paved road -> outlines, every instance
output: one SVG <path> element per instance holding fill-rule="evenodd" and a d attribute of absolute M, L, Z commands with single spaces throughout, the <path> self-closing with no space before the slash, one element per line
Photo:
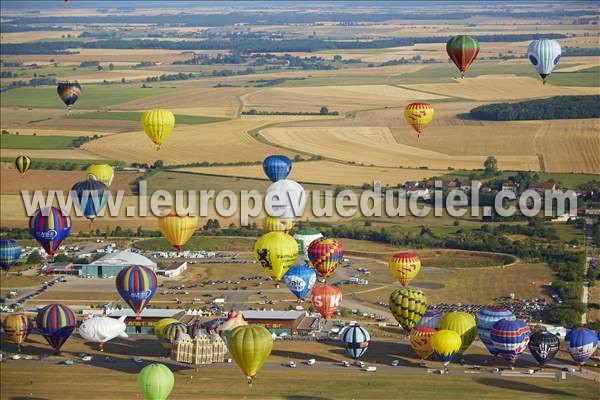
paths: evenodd
<path fill-rule="evenodd" d="M 592 253 L 595 243 L 594 245 L 592 230 L 594 221 L 590 218 L 585 218 L 585 236 L 586 254 L 586 258 L 584 270 L 584 275 L 582 295 L 582 302 L 585 308 L 585 310 L 581 318 L 581 323 L 586 325 L 587 321 L 587 310 L 589 299 L 589 285 L 588 274 L 590 263 L 592 260 Z"/>

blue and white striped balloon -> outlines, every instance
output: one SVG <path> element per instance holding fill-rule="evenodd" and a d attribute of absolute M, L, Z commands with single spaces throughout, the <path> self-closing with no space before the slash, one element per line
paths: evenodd
<path fill-rule="evenodd" d="M 505 308 L 494 306 L 482 308 L 476 315 L 476 324 L 480 339 L 491 354 L 495 357 L 498 353 L 491 340 L 491 330 L 494 324 L 501 319 L 514 320 L 515 318 L 513 313 Z"/>
<path fill-rule="evenodd" d="M 552 71 L 559 61 L 561 56 L 561 47 L 559 43 L 554 40 L 548 39 L 539 39 L 539 40 L 532 41 L 528 47 L 528 58 L 543 80 L 544 84 L 546 78 Z"/>
<path fill-rule="evenodd" d="M 370 339 L 370 335 L 367 330 L 359 325 L 350 325 L 343 329 L 340 334 L 342 342 L 345 344 L 345 352 L 351 357 L 355 359 L 362 357 L 367 350 Z"/>
<path fill-rule="evenodd" d="M 594 354 L 598 346 L 598 339 L 596 333 L 592 330 L 580 327 L 572 329 L 568 332 L 565 338 L 565 343 L 568 351 L 575 362 L 581 366 Z"/>
<path fill-rule="evenodd" d="M 520 356 L 523 351 L 527 348 L 530 336 L 530 329 L 525 321 L 518 319 L 502 319 L 494 323 L 491 332 L 491 340 L 497 352 L 497 355 L 505 359 L 512 367 Z"/>

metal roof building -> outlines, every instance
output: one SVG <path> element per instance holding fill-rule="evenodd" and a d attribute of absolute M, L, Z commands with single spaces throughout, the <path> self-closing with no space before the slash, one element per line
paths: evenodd
<path fill-rule="evenodd" d="M 114 277 L 124 268 L 134 265 L 144 266 L 156 271 L 157 265 L 155 262 L 140 254 L 127 250 L 115 252 L 106 255 L 88 264 L 81 265 L 79 273 L 80 276 L 86 278 L 109 278 Z"/>

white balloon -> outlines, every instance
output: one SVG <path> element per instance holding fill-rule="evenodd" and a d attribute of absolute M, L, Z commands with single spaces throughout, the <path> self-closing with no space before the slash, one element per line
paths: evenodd
<path fill-rule="evenodd" d="M 267 212 L 283 221 L 292 221 L 301 216 L 304 212 L 307 200 L 307 196 L 303 187 L 298 183 L 292 180 L 283 179 L 273 183 L 267 189 L 265 196 L 265 205 Z"/>
<path fill-rule="evenodd" d="M 100 343 L 104 343 L 118 337 L 126 338 L 129 336 L 125 333 L 126 327 L 125 321 L 126 316 L 123 316 L 118 319 L 103 316 L 98 317 L 94 317 L 87 320 L 82 323 L 79 328 L 79 335 L 84 339 L 91 342 Z"/>
<path fill-rule="evenodd" d="M 554 40 L 548 39 L 539 39 L 541 40 L 536 40 L 530 43 L 528 47 L 528 57 L 533 66 L 544 80 L 552 71 L 559 61 L 561 54 L 561 47 L 559 43 Z"/>
<path fill-rule="evenodd" d="M 299 254 L 305 261 L 309 261 L 307 250 L 310 244 L 315 240 L 324 237 L 320 232 L 313 230 L 303 230 L 294 234 L 293 238 L 297 241 L 299 249 Z"/>

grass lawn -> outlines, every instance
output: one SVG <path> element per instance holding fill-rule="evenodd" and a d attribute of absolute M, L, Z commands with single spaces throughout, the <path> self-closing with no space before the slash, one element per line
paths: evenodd
<path fill-rule="evenodd" d="M 220 237 L 194 236 L 189 241 L 184 247 L 183 250 L 197 250 L 220 251 L 251 251 L 256 238 L 242 238 Z M 174 248 L 163 238 L 153 238 L 136 241 L 133 245 L 133 247 L 143 250 L 150 251 L 174 251 Z"/>
<path fill-rule="evenodd" d="M 600 67 L 598 66 L 573 72 L 563 73 L 557 73 L 553 74 L 548 78 L 548 82 L 553 85 L 562 86 L 572 86 L 597 87 L 600 83 Z"/>
<path fill-rule="evenodd" d="M 158 95 L 168 93 L 177 89 L 169 87 L 160 87 L 142 88 L 138 85 L 126 84 L 112 84 L 110 85 L 82 85 L 82 93 L 81 97 L 74 106 L 75 109 L 93 109 L 111 106 L 145 97 Z M 41 87 L 27 87 L 8 90 L 2 93 L 0 104 L 4 106 L 40 107 L 65 108 L 64 104 L 57 95 L 55 86 L 43 86 Z"/>
<path fill-rule="evenodd" d="M 69 136 L 62 136 L 58 135 L 46 136 L 20 135 L 0 135 L 0 148 L 9 149 L 63 149 L 72 147 L 73 137 Z"/>
<path fill-rule="evenodd" d="M 86 168 L 91 164 L 108 164 L 114 166 L 122 166 L 126 164 L 122 161 L 112 160 L 106 160 L 104 159 L 100 160 L 88 159 L 90 160 L 80 159 L 72 159 L 68 160 L 49 158 L 36 158 L 32 160 L 31 169 L 49 169 L 43 166 L 49 164 L 53 165 L 57 167 L 62 165 L 69 164 L 75 165 L 75 169 L 81 169 Z M 15 159 L 7 157 L 0 158 L 0 162 L 6 162 L 13 163 Z M 43 168 L 38 168 L 41 166 Z"/>
<path fill-rule="evenodd" d="M 138 121 L 141 119 L 142 113 L 140 112 L 106 112 L 100 111 L 98 112 L 93 112 L 73 113 L 64 117 L 70 119 L 104 120 Z M 213 117 L 205 116 L 179 115 L 175 114 L 176 124 L 204 124 L 218 122 L 228 120 L 228 118 Z"/>

